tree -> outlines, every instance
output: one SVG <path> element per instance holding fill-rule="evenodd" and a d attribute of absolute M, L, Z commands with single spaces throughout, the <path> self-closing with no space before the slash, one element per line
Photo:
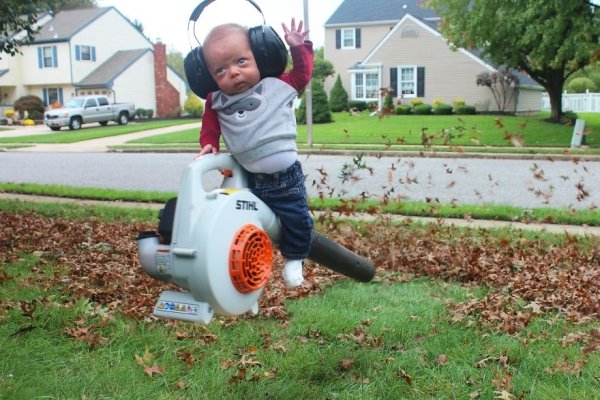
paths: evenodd
<path fill-rule="evenodd" d="M 34 39 L 40 28 L 36 25 L 38 15 L 49 10 L 48 3 L 50 2 L 46 0 L 3 0 L 0 4 L 0 54 L 5 53 L 10 55 L 14 55 L 18 53 L 21 46 L 31 43 Z M 22 38 L 12 36 L 22 31 L 26 35 Z"/>
<path fill-rule="evenodd" d="M 324 48 L 322 47 L 315 50 L 313 73 L 311 78 L 319 80 L 322 82 L 329 76 L 331 76 L 335 73 L 333 65 L 330 61 L 324 59 Z"/>
<path fill-rule="evenodd" d="M 330 93 L 330 98 L 329 102 L 331 111 L 338 112 L 346 110 L 348 101 L 348 95 L 342 84 L 341 78 L 340 74 L 338 74 L 334 85 Z"/>
<path fill-rule="evenodd" d="M 56 13 L 62 10 L 90 7 L 96 7 L 96 0 L 3 0 L 0 4 L 0 54 L 4 53 L 13 56 L 20 52 L 20 47 L 31 43 L 39 31 L 40 27 L 36 25 L 39 15 L 48 12 Z M 13 36 L 23 31 L 24 36 Z"/>
<path fill-rule="evenodd" d="M 440 29 L 452 46 L 481 51 L 481 56 L 499 65 L 524 71 L 546 89 L 550 98 L 552 122 L 560 122 L 562 111 L 562 93 L 565 80 L 576 71 L 600 58 L 600 20 L 598 14 L 598 6 L 586 0 L 516 0 L 508 1 L 486 0 L 429 0 L 429 5 L 442 17 Z"/>
<path fill-rule="evenodd" d="M 311 80 L 312 98 L 312 107 L 313 123 L 325 123 L 332 122 L 332 117 L 323 83 L 317 79 Z M 303 94 L 301 103 L 297 111 L 297 121 L 300 123 L 306 123 L 306 113 L 305 94 Z"/>
<path fill-rule="evenodd" d="M 514 98 L 517 92 L 519 81 L 518 77 L 508 71 L 498 71 L 496 72 L 483 72 L 477 76 L 476 83 L 479 86 L 486 86 L 491 90 L 497 105 L 498 110 L 503 113 Z"/>
<path fill-rule="evenodd" d="M 169 51 L 167 55 L 167 64 L 177 72 L 180 76 L 185 78 L 186 76 L 184 68 L 184 58 L 181 52 L 175 50 L 173 51 Z"/>
<path fill-rule="evenodd" d="M 47 2 L 51 11 L 55 14 L 61 11 L 67 10 L 87 8 L 92 8 L 97 7 L 96 0 L 49 0 Z"/>

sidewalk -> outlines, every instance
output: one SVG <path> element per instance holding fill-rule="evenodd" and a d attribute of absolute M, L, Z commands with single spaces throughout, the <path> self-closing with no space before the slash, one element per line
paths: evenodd
<path fill-rule="evenodd" d="M 105 152 L 110 150 L 108 147 L 125 143 L 131 140 L 189 129 L 200 128 L 202 122 L 193 122 L 193 123 L 178 125 L 121 135 L 118 135 L 72 143 L 58 144 L 35 144 L 31 146 L 12 149 L 10 151 L 21 152 Z M 0 137 L 13 137 L 37 134 L 48 134 L 46 133 L 60 134 L 60 132 L 55 132 L 44 126 L 42 127 L 35 126 L 33 127 L 23 127 L 15 128 L 13 132 L 4 132 L 0 133 Z"/>

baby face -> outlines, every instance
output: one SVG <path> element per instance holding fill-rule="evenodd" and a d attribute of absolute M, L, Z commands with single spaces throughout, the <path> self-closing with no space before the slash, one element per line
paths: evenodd
<path fill-rule="evenodd" d="M 260 81 L 260 73 L 251 49 L 247 33 L 245 31 L 233 29 L 228 29 L 213 35 L 208 43 L 205 43 L 203 51 L 204 58 L 211 75 L 217 84 L 220 90 L 227 94 L 232 95 L 246 91 Z"/>

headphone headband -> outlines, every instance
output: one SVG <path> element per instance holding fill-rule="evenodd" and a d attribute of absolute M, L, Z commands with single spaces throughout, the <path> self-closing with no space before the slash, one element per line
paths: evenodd
<path fill-rule="evenodd" d="M 254 27 L 248 29 L 248 37 L 251 49 L 254 56 L 260 73 L 261 79 L 267 77 L 275 77 L 281 75 L 284 71 L 287 65 L 287 50 L 285 45 L 275 30 L 271 27 L 266 25 L 264 14 L 258 5 L 252 0 L 246 0 L 250 3 L 259 11 L 263 18 L 263 25 Z M 202 50 L 202 46 L 198 46 L 190 51 L 184 60 L 184 68 L 189 85 L 193 92 L 202 98 L 206 98 L 209 92 L 218 90 L 218 86 L 211 76 L 206 67 Z M 190 16 L 188 24 L 188 32 L 191 23 L 195 24 L 206 7 L 216 0 L 205 0 L 194 9 Z"/>
<path fill-rule="evenodd" d="M 191 14 L 189 18 L 189 21 L 194 23 L 197 21 L 201 14 L 207 6 L 214 2 L 216 0 L 205 0 L 196 7 Z M 263 18 L 263 24 L 267 25 L 266 24 L 266 21 L 263 13 L 259 6 L 252 0 L 246 0 L 250 3 L 257 9 L 262 16 Z"/>

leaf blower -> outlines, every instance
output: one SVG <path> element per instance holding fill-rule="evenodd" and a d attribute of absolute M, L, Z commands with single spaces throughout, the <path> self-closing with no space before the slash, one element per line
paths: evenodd
<path fill-rule="evenodd" d="M 144 271 L 153 278 L 174 284 L 186 291 L 167 290 L 161 293 L 152 313 L 158 317 L 208 324 L 215 314 L 229 316 L 258 311 L 258 300 L 271 274 L 273 255 L 273 245 L 278 243 L 280 232 L 279 220 L 266 204 L 256 197 L 247 187 L 247 173 L 230 154 L 212 154 L 204 156 L 188 165 L 183 174 L 178 197 L 169 200 L 159 214 L 158 232 L 140 232 L 137 243 L 140 262 Z M 374 277 L 375 269 L 371 262 L 314 231 L 308 259 L 361 282 L 368 282 Z M 205 190 L 202 180 L 204 175 L 212 171 L 219 171 L 224 177 L 220 187 L 211 191 Z"/>

